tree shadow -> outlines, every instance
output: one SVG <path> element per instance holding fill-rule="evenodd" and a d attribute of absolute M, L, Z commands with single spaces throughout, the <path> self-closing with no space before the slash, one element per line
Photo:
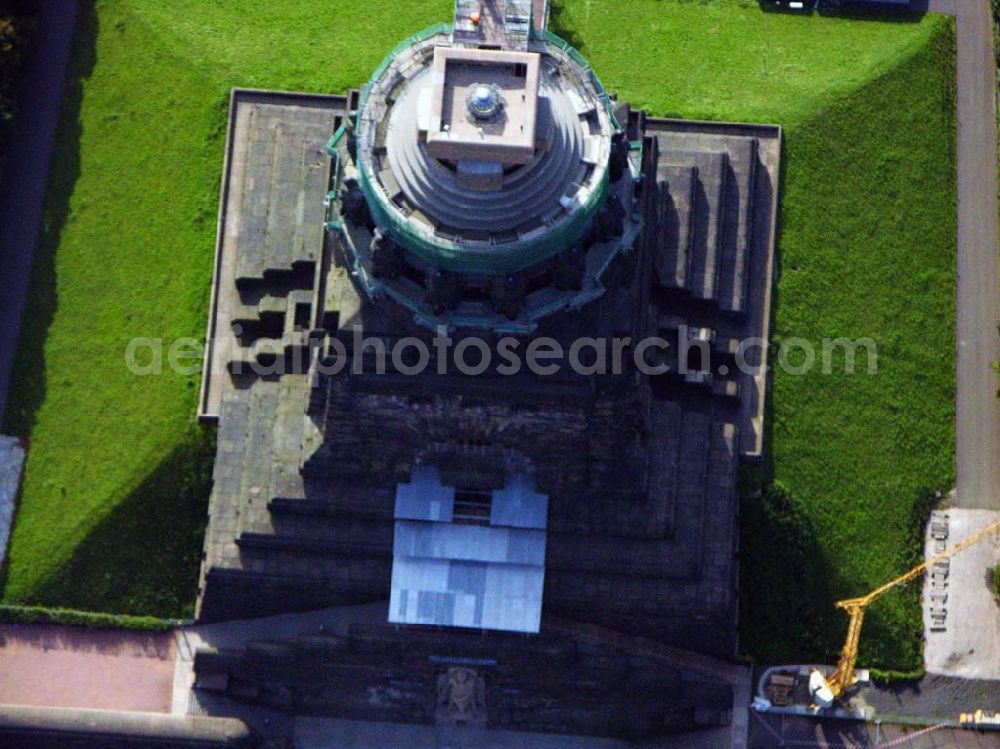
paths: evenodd
<path fill-rule="evenodd" d="M 14 644 L 28 646 L 36 650 L 94 653 L 112 656 L 128 655 L 159 660 L 167 660 L 173 657 L 173 635 L 169 632 L 135 632 L 123 630 L 105 630 L 46 624 L 9 626 L 0 628 L 0 648 Z"/>
<path fill-rule="evenodd" d="M 63 97 L 55 137 L 42 216 L 42 226 L 33 261 L 32 273 L 22 318 L 3 423 L 3 432 L 29 439 L 36 422 L 36 415 L 46 396 L 45 342 L 58 305 L 56 269 L 56 254 L 69 213 L 70 200 L 81 171 L 79 146 L 82 134 L 80 115 L 83 98 L 83 81 L 89 78 L 96 62 L 95 44 L 98 31 L 98 20 L 92 2 L 84 0 L 78 10 L 72 50 L 63 91 Z"/>
<path fill-rule="evenodd" d="M 786 488 L 774 482 L 774 458 L 775 406 L 773 394 L 773 352 L 768 350 L 761 459 L 757 462 L 744 464 L 740 484 L 740 640 L 742 650 L 779 662 L 822 662 L 827 655 L 822 643 L 832 635 L 831 616 L 823 617 L 815 603 L 816 599 L 833 601 L 829 585 L 833 571 L 824 558 L 813 526 L 804 509 Z M 774 339 L 781 297 L 780 286 L 782 263 L 781 242 L 787 174 L 787 132 L 783 139 L 778 177 L 770 308 L 768 321 L 769 343 Z M 791 623 L 796 617 L 800 624 L 793 630 Z"/>
<path fill-rule="evenodd" d="M 570 44 L 576 49 L 582 53 L 586 46 L 584 41 L 577 29 L 570 24 L 569 20 L 565 14 L 565 0 L 551 0 L 550 5 L 549 26 L 549 30 Z"/>
<path fill-rule="evenodd" d="M 759 484 L 760 476 L 746 476 L 741 491 L 741 648 L 769 662 L 835 664 L 847 629 L 848 617 L 833 605 L 837 599 L 867 594 L 869 588 L 886 581 L 849 579 L 834 567 L 821 547 L 814 527 L 802 503 L 779 483 Z M 861 640 L 860 665 L 867 668 L 886 669 L 897 679 L 904 675 L 890 669 L 907 668 L 917 677 L 922 668 L 923 616 L 881 616 L 880 611 L 888 605 L 892 611 L 904 607 L 919 612 L 922 578 L 887 594 L 868 611 Z M 914 505 L 909 524 L 909 541 L 900 551 L 899 572 L 909 569 L 921 562 L 924 530 L 936 500 L 933 491 L 922 491 Z"/>
<path fill-rule="evenodd" d="M 846 633 L 847 617 L 833 606 L 835 600 L 863 594 L 884 581 L 847 577 L 842 563 L 833 566 L 823 549 L 834 549 L 829 539 L 821 546 L 809 518 L 815 516 L 809 497 L 771 497 L 770 492 L 783 489 L 775 484 L 774 444 L 776 428 L 776 405 L 769 372 L 764 424 L 763 457 L 758 464 L 745 465 L 741 479 L 741 637 L 743 649 L 759 657 L 781 661 L 792 656 L 799 664 L 820 657 L 820 662 L 833 663 Z M 860 666 L 920 669 L 923 622 L 919 615 L 920 581 L 916 581 L 875 604 L 866 620 L 861 642 Z M 795 150 L 806 129 L 800 125 L 790 134 L 786 129 L 780 171 L 770 326 L 772 340 L 784 333 L 776 323 L 782 306 L 781 273 L 795 270 L 794 265 L 786 268 L 782 248 L 788 178 L 789 142 Z M 936 499 L 931 489 L 917 491 L 908 523 L 909 536 L 892 560 L 899 574 L 923 560 L 923 533 Z M 804 618 L 804 627 L 780 616 L 780 611 L 792 612 Z M 808 569 L 814 581 L 802 581 L 796 569 Z M 807 553 L 816 556 L 807 566 L 800 561 Z M 904 618 L 898 614 L 901 608 L 908 614 Z M 762 574 L 772 579 L 758 580 Z M 823 586 L 816 590 L 811 582 Z"/>
<path fill-rule="evenodd" d="M 133 487 L 76 549 L 72 559 L 38 590 L 28 603 L 118 614 L 148 615 L 169 618 L 192 618 L 203 546 L 215 451 L 215 428 L 192 427 L 183 440 L 150 472 L 144 471 L 127 485 Z"/>
<path fill-rule="evenodd" d="M 827 1 L 819 4 L 818 12 L 821 16 L 840 18 L 848 20 L 889 23 L 919 23 L 929 10 L 929 0 L 910 0 L 909 6 L 903 7 L 888 3 L 880 4 L 868 2 L 852 2 L 848 0 L 837 3 Z"/>
<path fill-rule="evenodd" d="M 762 488 L 743 487 L 741 494 L 741 580 L 740 591 L 741 619 L 741 648 L 771 663 L 827 663 L 836 654 L 829 645 L 838 641 L 844 624 L 832 607 L 837 575 L 822 552 L 813 526 L 800 502 L 780 484 L 770 484 Z"/>
<path fill-rule="evenodd" d="M 815 13 L 822 16 L 874 22 L 907 23 L 918 23 L 929 10 L 929 0 L 911 0 L 907 6 L 900 6 L 886 0 L 872 2 L 868 0 L 815 0 L 802 0 L 802 8 L 791 7 L 789 0 L 758 0 L 758 4 L 762 12 L 809 16 Z"/>

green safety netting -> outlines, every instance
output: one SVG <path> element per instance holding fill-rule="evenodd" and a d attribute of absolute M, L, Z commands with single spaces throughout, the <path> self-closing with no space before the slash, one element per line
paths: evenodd
<path fill-rule="evenodd" d="M 587 229 L 594 213 L 604 200 L 608 187 L 608 176 L 606 171 L 600 182 L 570 217 L 535 240 L 523 239 L 508 243 L 475 243 L 464 241 L 459 243 L 434 233 L 433 229 L 421 230 L 389 209 L 365 168 L 359 168 L 359 182 L 366 196 L 375 221 L 389 231 L 399 243 L 419 257 L 447 270 L 478 273 L 502 273 L 515 271 L 542 261 L 579 241 Z M 401 54 L 439 35 L 450 35 L 453 27 L 445 23 L 438 23 L 403 40 L 387 55 L 361 90 L 356 123 L 358 131 L 372 88 Z M 615 128 L 622 129 L 614 115 L 612 101 L 600 80 L 584 57 L 571 45 L 548 30 L 533 33 L 533 37 L 555 47 L 573 59 L 587 77 Z M 348 129 L 345 122 L 336 132 L 328 147 L 332 155 Z"/>

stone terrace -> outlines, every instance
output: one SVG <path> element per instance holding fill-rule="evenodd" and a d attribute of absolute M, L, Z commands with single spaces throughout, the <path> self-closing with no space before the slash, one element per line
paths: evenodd
<path fill-rule="evenodd" d="M 293 341 L 295 330 L 284 331 L 279 321 L 302 322 L 298 306 L 310 304 L 314 277 L 323 244 L 324 198 L 330 179 L 331 164 L 323 146 L 346 108 L 346 98 L 233 89 L 218 227 L 215 274 L 208 334 L 209 345 L 199 408 L 199 418 L 217 420 L 230 362 L 250 359 L 256 355 L 252 341 L 261 336 Z M 247 337 L 234 336 L 233 325 L 238 324 Z M 305 295 L 293 293 L 295 289 L 305 289 Z"/>
<path fill-rule="evenodd" d="M 391 342 L 422 331 L 400 307 L 367 302 L 353 284 L 336 231 L 322 231 L 332 165 L 320 148 L 346 113 L 352 99 L 235 92 L 227 151 L 211 333 L 219 336 L 209 358 L 201 416 L 219 420 L 219 440 L 198 614 L 206 622 L 383 600 L 389 597 L 394 522 L 393 491 L 416 459 L 442 461 L 453 485 L 492 485 L 497 464 L 517 452 L 534 466 L 542 492 L 550 496 L 542 639 L 550 637 L 544 617 L 559 616 L 725 658 L 734 654 L 737 604 L 738 469 L 741 456 L 757 456 L 761 447 L 764 377 L 737 373 L 733 364 L 739 339 L 767 333 L 780 140 L 779 129 L 651 120 L 621 104 L 618 116 L 629 124 L 631 140 L 644 140 L 645 189 L 639 199 L 647 229 L 634 250 L 611 269 L 615 284 L 595 303 L 548 322 L 539 332 L 566 341 L 581 335 L 674 335 L 683 330 L 710 350 L 713 364 L 682 375 L 675 371 L 649 378 L 530 377 L 506 379 L 361 374 L 254 376 L 245 365 L 280 361 L 330 357 L 330 339 L 338 336 L 351 353 L 350 325 Z M 203 656 L 205 671 L 236 683 L 264 680 L 287 659 L 300 659 L 300 644 Z M 338 651 L 334 643 L 302 643 L 302 647 L 328 646 L 365 672 L 385 653 L 369 644 Z M 449 629 L 432 638 L 434 652 L 452 652 L 464 635 Z M 309 711 L 363 717 L 365 710 L 334 709 L 320 699 Z M 537 714 L 524 717 L 518 725 L 556 730 Z M 351 642 L 379 640 L 395 630 L 378 628 Z M 504 636 L 489 634 L 484 641 L 503 651 Z M 399 662 L 402 681 L 412 680 L 407 663 Z M 402 639 L 420 638 L 420 628 L 407 629 Z"/>
<path fill-rule="evenodd" d="M 740 402 L 740 453 L 756 458 L 762 455 L 766 373 L 759 350 L 746 349 L 746 361 L 758 371 L 737 373 L 732 357 L 741 341 L 751 338 L 768 340 L 782 131 L 779 127 L 640 118 L 648 149 L 656 155 L 655 188 L 651 195 L 652 205 L 646 210 L 647 228 L 655 271 L 653 298 L 659 321 L 656 328 L 668 334 L 685 324 L 694 337 L 708 342 L 716 365 L 703 383 L 717 395 L 735 396 Z"/>

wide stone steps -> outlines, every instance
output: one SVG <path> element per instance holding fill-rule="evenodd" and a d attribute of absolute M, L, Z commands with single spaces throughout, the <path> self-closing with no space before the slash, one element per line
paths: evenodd
<path fill-rule="evenodd" d="M 286 292 L 278 290 L 261 295 L 257 298 L 235 305 L 231 317 L 233 327 L 239 326 L 242 334 L 260 335 L 275 338 L 280 337 L 282 331 L 290 331 L 297 327 L 308 327 L 310 323 L 312 299 L 313 293 L 311 289 L 292 289 Z"/>
<path fill-rule="evenodd" d="M 688 579 L 694 574 L 696 567 L 693 560 L 676 554 L 677 544 L 671 541 L 636 538 L 621 538 L 619 544 L 609 543 L 607 538 L 602 536 L 550 534 L 547 541 L 546 572 L 564 572 L 568 574 L 584 574 L 601 577 L 609 576 L 626 578 L 633 576 L 657 579 Z M 663 562 L 669 558 L 669 565 Z"/>
<path fill-rule="evenodd" d="M 243 445 L 240 470 L 241 480 L 239 496 L 241 501 L 237 530 L 237 535 L 242 532 L 249 518 L 253 517 L 261 502 L 265 502 L 270 492 L 271 470 L 271 450 L 272 428 L 277 417 L 280 395 L 273 387 L 253 390 L 250 395 L 251 403 Z"/>
<path fill-rule="evenodd" d="M 681 429 L 679 465 L 680 469 L 674 526 L 676 537 L 683 545 L 684 553 L 689 556 L 692 566 L 692 577 L 699 573 L 702 560 L 703 525 L 710 467 L 712 415 L 701 411 L 689 411 L 685 413 Z"/>
<path fill-rule="evenodd" d="M 287 297 L 273 294 L 265 294 L 253 303 L 236 305 L 231 316 L 233 324 L 248 327 L 262 323 L 283 324 L 285 315 L 288 307 Z"/>
<path fill-rule="evenodd" d="M 355 519 L 373 521 L 393 520 L 393 503 L 371 503 L 367 494 L 363 499 L 359 499 L 357 504 L 347 504 L 333 500 L 323 500 L 307 498 L 297 498 L 279 497 L 272 499 L 269 506 L 271 515 L 277 518 L 301 518 L 303 523 L 311 519 L 317 522 L 335 522 L 341 519 Z"/>
<path fill-rule="evenodd" d="M 463 646 L 452 636 L 444 643 L 436 632 L 436 641 L 425 645 L 415 638 L 379 645 L 355 636 L 347 638 L 297 638 L 286 642 L 252 643 L 242 650 L 201 648 L 195 654 L 196 687 L 223 689 L 237 698 L 254 700 L 266 694 L 268 699 L 292 700 L 301 689 L 271 690 L 274 683 L 319 684 L 327 694 L 332 689 L 344 690 L 336 706 L 337 712 L 350 708 L 353 700 L 362 701 L 352 709 L 365 709 L 366 690 L 357 688 L 378 674 L 404 689 L 410 683 L 422 692 L 427 679 L 425 663 L 444 647 L 450 652 L 462 652 L 468 659 L 479 655 L 492 663 L 500 661 L 500 671 L 495 678 L 509 678 L 518 672 L 525 673 L 541 656 L 552 670 L 534 670 L 531 687 L 564 692 L 567 688 L 564 669 L 572 669 L 573 710 L 595 714 L 607 709 L 609 682 L 623 688 L 637 676 L 638 664 L 625 655 L 615 655 L 609 652 L 598 655 L 580 654 L 572 645 L 546 648 L 535 636 L 529 641 L 537 647 L 533 650 L 504 646 L 496 641 L 496 633 L 491 634 L 488 647 Z M 208 677 L 216 674 L 228 676 L 224 683 Z"/>
<path fill-rule="evenodd" d="M 232 346 L 228 368 L 234 374 L 249 374 L 266 375 L 273 369 L 277 369 L 283 373 L 290 373 L 295 371 L 292 366 L 296 352 L 300 352 L 301 368 L 297 371 L 304 373 L 308 364 L 305 356 L 309 343 L 309 332 L 304 330 L 296 330 L 283 332 L 279 338 L 259 338 L 247 346 Z"/>
<path fill-rule="evenodd" d="M 378 558 L 392 555 L 391 529 L 387 539 L 369 538 L 340 539 L 333 534 L 326 538 L 319 534 L 309 537 L 298 535 L 280 535 L 272 533 L 243 533 L 236 541 L 241 550 L 251 550 L 264 552 L 271 551 L 314 557 L 341 558 Z"/>
<path fill-rule="evenodd" d="M 682 165 L 691 164 L 696 168 L 699 186 L 695 193 L 693 241 L 686 282 L 687 289 L 696 299 L 715 300 L 720 262 L 723 212 L 725 208 L 726 185 L 728 165 L 728 154 L 718 152 L 675 152 L 668 155 L 671 159 L 678 158 Z"/>
<path fill-rule="evenodd" d="M 649 438 L 649 463 L 648 498 L 645 504 L 651 517 L 647 524 L 661 535 L 673 534 L 679 476 L 682 469 L 680 450 L 682 431 L 683 410 L 677 402 L 658 400 L 654 406 L 651 420 L 652 428 Z"/>
<path fill-rule="evenodd" d="M 196 653 L 196 663 L 207 666 L 213 665 L 224 666 L 237 661 L 244 667 L 254 663 L 277 663 L 285 659 L 305 656 L 313 666 L 322 667 L 331 665 L 328 661 L 310 656 L 325 654 L 337 654 L 338 661 L 346 665 L 363 662 L 372 656 L 380 656 L 388 662 L 401 658 L 423 660 L 441 650 L 441 629 L 426 627 L 412 627 L 407 629 L 407 637 L 400 639 L 397 626 L 361 622 L 351 624 L 346 634 L 308 634 L 281 641 L 250 641 L 243 649 L 199 649 Z M 447 639 L 450 647 L 472 658 L 495 658 L 499 654 L 508 662 L 522 660 L 532 662 L 543 656 L 551 664 L 563 666 L 581 665 L 585 681 L 600 676 L 601 663 L 615 670 L 629 665 L 628 657 L 609 653 L 600 659 L 600 663 L 580 664 L 581 651 L 575 643 L 543 633 L 529 638 L 494 631 L 485 639 L 479 630 L 447 629 Z"/>
<path fill-rule="evenodd" d="M 673 484 L 683 487 L 664 496 L 635 501 L 649 515 L 660 511 L 663 517 L 643 523 L 647 528 L 662 529 L 660 539 L 637 534 L 610 542 L 602 539 L 603 532 L 595 529 L 594 536 L 549 533 L 547 569 L 585 572 L 591 574 L 635 575 L 676 579 L 691 578 L 697 573 L 701 550 L 696 532 L 700 529 L 701 513 L 707 488 L 707 467 L 710 448 L 708 420 L 696 412 L 688 412 L 676 418 L 673 434 L 664 435 L 665 446 L 673 453 L 664 455 L 665 460 L 672 465 L 666 470 L 682 474 Z M 657 419 L 657 425 L 664 424 L 664 419 Z"/>
<path fill-rule="evenodd" d="M 652 231 L 656 242 L 653 260 L 658 282 L 666 288 L 684 288 L 686 283 L 692 243 L 693 227 L 693 210 L 695 203 L 695 192 L 698 182 L 696 169 L 692 166 L 661 164 L 657 172 L 657 183 L 653 214 L 648 218 L 649 224 L 647 231 Z"/>
<path fill-rule="evenodd" d="M 622 537 L 622 543 L 628 546 L 630 552 L 624 557 L 617 546 L 608 544 L 606 537 L 550 532 L 546 569 L 551 570 L 601 575 L 636 576 L 670 579 L 683 579 L 694 573 L 694 560 L 678 558 L 668 567 L 662 563 L 666 556 L 677 556 L 674 542 L 667 540 L 651 540 L 640 537 Z M 395 523 L 391 519 L 367 521 L 344 517 L 331 522 L 303 522 L 294 526 L 283 520 L 270 532 L 244 533 L 237 541 L 242 551 L 264 554 L 276 551 L 310 557 L 347 558 L 361 556 L 369 559 L 391 557 Z"/>
<path fill-rule="evenodd" d="M 369 543 L 380 549 L 392 549 L 393 524 L 391 519 L 381 518 L 365 518 L 345 513 L 334 516 L 309 516 L 274 513 L 272 504 L 270 528 L 265 530 L 279 537 L 297 538 L 306 541 L 315 541 L 333 546 Z"/>
<path fill-rule="evenodd" d="M 757 150 L 758 142 L 753 138 L 739 138 L 728 153 L 732 177 L 727 181 L 723 236 L 723 250 L 717 298 L 720 307 L 725 311 L 737 313 L 743 311 L 747 293 L 749 264 L 753 234 L 753 221 L 758 158 Z"/>
<path fill-rule="evenodd" d="M 330 178 L 331 161 L 324 147 L 332 127 L 332 115 L 324 110 L 304 111 L 293 122 L 271 113 L 267 107 L 254 109 L 250 126 L 254 134 L 247 153 L 242 186 L 244 196 L 239 219 L 239 251 L 236 261 L 236 281 L 242 287 L 255 284 L 266 276 L 287 275 L 316 262 L 321 251 L 324 222 L 322 201 L 315 198 L 325 194 Z"/>
<path fill-rule="evenodd" d="M 683 290 L 693 298 L 715 303 L 721 311 L 738 314 L 744 310 L 748 290 L 750 255 L 753 242 L 756 180 L 758 164 L 758 141 L 751 137 L 729 137 L 720 140 L 714 150 L 701 150 L 689 135 L 673 133 L 658 135 L 659 159 L 652 225 L 657 281 L 662 287 Z"/>
<path fill-rule="evenodd" d="M 300 543 L 295 539 L 245 534 L 238 539 L 243 572 L 265 574 L 271 577 L 297 577 L 303 580 L 312 579 L 324 585 L 335 585 L 356 600 L 368 594 L 388 598 L 390 590 L 391 566 L 391 553 L 370 553 L 366 547 L 340 547 L 323 550 L 316 545 Z"/>

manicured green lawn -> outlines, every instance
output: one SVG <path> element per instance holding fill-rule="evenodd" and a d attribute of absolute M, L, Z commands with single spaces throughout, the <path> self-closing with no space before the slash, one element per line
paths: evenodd
<path fill-rule="evenodd" d="M 829 609 L 830 598 L 860 595 L 913 566 L 921 552 L 922 525 L 934 490 L 947 490 L 954 479 L 955 216 L 953 39 L 950 33 L 941 33 L 920 53 L 810 121 L 790 130 L 786 152 L 786 181 L 782 212 L 781 269 L 774 333 L 776 340 L 796 335 L 816 343 L 825 337 L 872 338 L 878 345 L 877 375 L 868 376 L 862 359 L 856 376 L 813 374 L 798 377 L 776 372 L 772 392 L 773 473 L 791 494 L 778 527 L 797 536 L 798 549 L 775 536 L 774 517 L 765 514 L 782 506 L 773 492 L 765 496 L 764 513 L 754 501 L 744 503 L 747 563 L 745 646 L 755 653 L 784 659 L 811 654 L 819 658 L 845 634 L 846 615 Z M 915 669 L 921 665 L 919 583 L 874 604 L 866 621 L 861 653 L 861 665 Z M 791 585 L 774 588 L 770 582 L 781 570 Z"/>
<path fill-rule="evenodd" d="M 228 91 L 231 85 L 336 92 L 359 85 L 399 39 L 449 15 L 451 1 L 371 3 L 361 0 L 221 3 L 193 0 L 104 0 L 84 16 L 49 198 L 48 220 L 6 428 L 31 437 L 23 501 L 13 537 L 4 600 L 173 616 L 191 610 L 212 442 L 192 425 L 198 378 L 169 375 L 136 378 L 125 369 L 123 352 L 131 337 L 201 336 L 205 325 Z M 793 528 L 831 571 L 803 603 L 812 617 L 839 623 L 827 607 L 831 593 L 858 592 L 899 568 L 907 555 L 905 526 L 919 488 L 945 486 L 951 478 L 954 254 L 953 124 L 945 110 L 949 97 L 948 23 L 930 15 L 919 23 L 879 23 L 761 13 L 755 1 L 573 0 L 554 8 L 554 28 L 581 48 L 610 90 L 655 114 L 781 123 L 787 127 L 781 242 L 783 273 L 775 316 L 776 332 L 783 336 L 868 335 L 879 341 L 878 377 L 774 378 L 773 469 L 802 507 Z M 792 616 L 773 617 L 764 606 L 789 600 L 766 593 L 751 600 L 744 617 L 748 649 L 765 657 L 781 642 L 812 652 L 835 646 L 836 625 L 820 633 L 799 630 Z M 914 609 L 887 606 L 872 613 L 872 632 L 912 629 Z M 771 562 L 766 538 L 747 543 L 748 569 Z M 913 648 L 883 650 L 886 664 L 910 666 Z"/>

